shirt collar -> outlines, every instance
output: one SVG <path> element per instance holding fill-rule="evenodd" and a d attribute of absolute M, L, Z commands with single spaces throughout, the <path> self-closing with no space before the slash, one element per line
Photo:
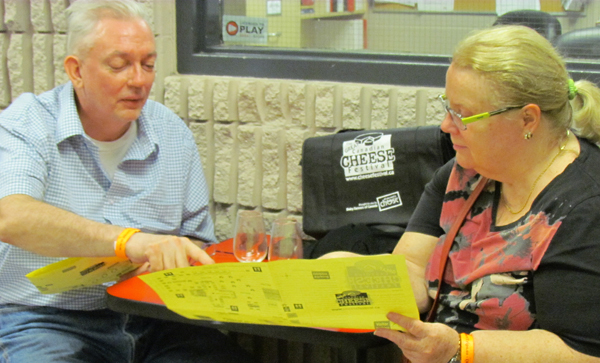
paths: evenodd
<path fill-rule="evenodd" d="M 148 100 L 143 108 L 138 119 L 138 135 L 124 159 L 142 160 L 146 159 L 159 150 L 157 133 L 150 119 L 147 114 L 148 102 Z"/>
<path fill-rule="evenodd" d="M 66 83 L 58 94 L 59 100 L 59 111 L 56 128 L 55 135 L 57 143 L 58 144 L 71 137 L 79 135 L 83 136 L 84 132 L 77 110 L 74 93 L 74 90 L 71 82 Z"/>

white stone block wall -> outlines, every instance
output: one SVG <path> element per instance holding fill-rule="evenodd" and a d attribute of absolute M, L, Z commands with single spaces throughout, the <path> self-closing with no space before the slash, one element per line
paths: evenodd
<path fill-rule="evenodd" d="M 302 172 L 300 164 L 303 141 L 309 137 L 331 134 L 346 128 L 380 129 L 440 123 L 443 112 L 436 99 L 441 89 L 420 89 L 396 86 L 288 80 L 223 77 L 192 75 L 173 75 L 164 79 L 167 86 L 165 101 L 174 110 L 181 110 L 187 104 L 188 115 L 181 114 L 195 134 L 208 182 L 216 225 L 217 236 L 221 239 L 231 237 L 237 209 L 261 209 L 265 214 L 267 223 L 281 213 L 302 217 Z M 187 92 L 181 90 L 180 86 L 186 79 L 188 87 Z"/>
<path fill-rule="evenodd" d="M 151 13 L 159 54 L 156 79 L 151 98 L 164 103 L 182 118 L 194 133 L 204 167 L 211 198 L 211 212 L 215 221 L 217 238 L 224 239 L 232 235 L 236 210 L 241 209 L 259 209 L 264 212 L 268 225 L 280 214 L 290 214 L 302 219 L 302 175 L 300 163 L 303 140 L 309 137 L 331 134 L 345 128 L 379 129 L 440 123 L 442 111 L 435 98 L 441 89 L 313 81 L 224 77 L 177 74 L 175 56 L 167 57 L 163 54 L 175 55 L 175 17 L 174 0 L 142 0 Z M 66 27 L 64 11 L 71 0 L 0 0 L 0 110 L 24 92 L 40 93 L 68 80 L 62 66 L 66 51 Z"/>

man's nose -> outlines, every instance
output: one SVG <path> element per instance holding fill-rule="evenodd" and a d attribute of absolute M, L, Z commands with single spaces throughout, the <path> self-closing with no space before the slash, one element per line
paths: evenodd
<path fill-rule="evenodd" d="M 133 87 L 141 87 L 147 84 L 152 82 L 153 72 L 149 72 L 143 69 L 143 65 L 139 64 L 130 68 L 130 72 L 128 82 L 129 85 Z"/>

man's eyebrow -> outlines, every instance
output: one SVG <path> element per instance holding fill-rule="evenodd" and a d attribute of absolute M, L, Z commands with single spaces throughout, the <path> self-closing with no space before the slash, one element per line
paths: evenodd
<path fill-rule="evenodd" d="M 114 51 L 108 55 L 107 58 L 118 57 L 126 57 L 131 53 L 119 51 Z M 145 58 L 157 57 L 157 52 L 155 51 L 146 54 Z"/>

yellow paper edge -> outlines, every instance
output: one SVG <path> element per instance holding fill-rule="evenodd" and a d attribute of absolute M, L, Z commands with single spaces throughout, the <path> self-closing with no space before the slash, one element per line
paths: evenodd
<path fill-rule="evenodd" d="M 138 265 L 132 263 L 129 260 L 117 257 L 76 257 L 65 259 L 33 271 L 26 275 L 30 282 L 43 294 L 53 294 L 91 286 L 99 285 L 108 282 L 116 281 L 123 275 L 134 270 Z"/>

